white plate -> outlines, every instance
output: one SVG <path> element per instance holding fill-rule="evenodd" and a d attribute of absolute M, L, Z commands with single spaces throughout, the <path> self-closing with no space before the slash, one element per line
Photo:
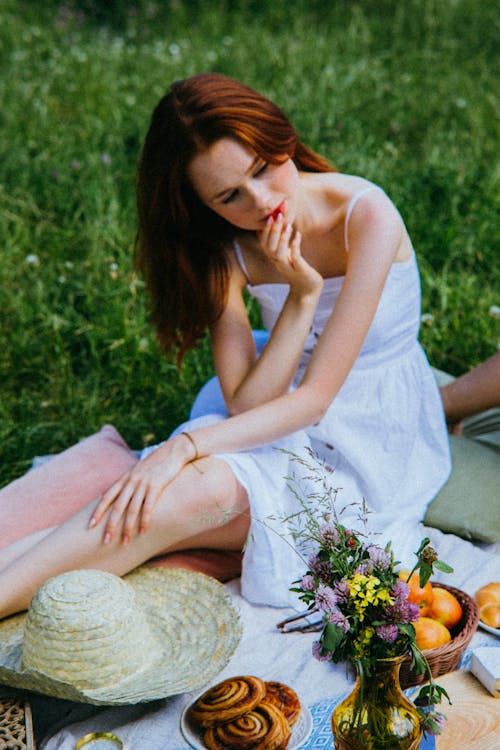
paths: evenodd
<path fill-rule="evenodd" d="M 296 750 L 304 744 L 311 734 L 313 725 L 312 716 L 310 710 L 301 704 L 301 711 L 297 720 L 291 728 L 291 736 L 286 750 Z M 202 734 L 189 721 L 187 715 L 190 706 L 187 706 L 183 712 L 180 723 L 181 732 L 188 743 L 197 750 L 206 750 L 206 746 L 202 743 Z"/>
<path fill-rule="evenodd" d="M 479 621 L 479 626 L 483 629 L 492 634 L 498 637 L 500 637 L 500 629 L 497 629 L 487 625 L 480 620 Z"/>

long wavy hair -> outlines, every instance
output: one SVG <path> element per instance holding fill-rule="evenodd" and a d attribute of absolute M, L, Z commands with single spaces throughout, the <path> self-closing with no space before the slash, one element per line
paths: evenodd
<path fill-rule="evenodd" d="M 167 353 L 175 345 L 179 365 L 187 350 L 191 349 L 222 313 L 226 304 L 229 272 L 228 249 L 239 230 L 203 204 L 190 184 L 187 169 L 193 157 L 224 137 L 236 139 L 268 163 L 281 163 L 285 154 L 291 158 L 299 170 L 311 172 L 335 171 L 331 165 L 300 142 L 295 130 L 285 115 L 274 103 L 240 82 L 219 74 L 203 73 L 174 83 L 155 108 L 140 158 L 137 185 L 138 229 L 136 243 L 136 262 L 145 279 L 151 300 L 151 318 L 156 327 L 159 343 Z"/>

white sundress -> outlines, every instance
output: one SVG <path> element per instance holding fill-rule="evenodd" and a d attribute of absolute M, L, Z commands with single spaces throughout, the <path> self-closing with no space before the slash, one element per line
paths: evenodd
<path fill-rule="evenodd" d="M 448 478 L 451 464 L 444 414 L 435 378 L 417 338 L 420 320 L 420 282 L 415 254 L 409 261 L 392 264 L 375 316 L 355 365 L 326 413 L 319 423 L 258 449 L 219 456 L 227 462 L 248 494 L 252 520 L 250 533 L 243 560 L 241 585 L 243 595 L 252 602 L 278 606 L 297 606 L 297 596 L 289 592 L 292 582 L 305 572 L 306 566 L 289 538 L 285 540 L 287 528 L 281 520 L 297 510 L 297 501 L 290 489 L 286 478 L 302 472 L 293 455 L 309 458 L 308 447 L 334 468 L 328 479 L 337 492 L 337 507 L 347 506 L 341 521 L 346 525 L 360 529 L 358 503 L 365 499 L 370 511 L 368 525 L 375 534 L 374 541 L 381 544 L 391 539 L 398 560 L 410 562 L 421 535 L 421 522 L 427 506 Z M 326 279 L 293 386 L 298 386 L 319 337 L 342 289 L 343 277 Z M 265 329 L 272 330 L 286 299 L 289 288 L 287 284 L 262 284 L 254 286 L 248 283 L 248 292 L 260 302 Z M 191 429 L 226 418 L 228 412 L 214 405 L 213 412 L 187 422 L 176 430 Z M 304 492 L 317 492 L 317 484 L 302 476 L 301 485 Z M 366 188 L 354 195 L 346 215 L 345 224 L 346 237 L 350 211 Z M 246 272 L 240 250 L 236 249 L 242 269 Z"/>

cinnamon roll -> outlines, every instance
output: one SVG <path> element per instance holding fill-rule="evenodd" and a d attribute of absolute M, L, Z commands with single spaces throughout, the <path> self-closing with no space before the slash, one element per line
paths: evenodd
<path fill-rule="evenodd" d="M 254 676 L 240 676 L 229 678 L 210 688 L 197 699 L 188 711 L 188 719 L 197 727 L 205 728 L 231 721 L 255 708 L 262 700 L 266 693 L 266 686 L 264 681 Z"/>
<path fill-rule="evenodd" d="M 230 722 L 208 728 L 203 735 L 203 742 L 209 750 L 286 750 L 291 734 L 290 727 L 283 713 L 271 703 L 264 699 L 254 708 L 241 716 Z"/>
<path fill-rule="evenodd" d="M 284 715 L 291 727 L 296 722 L 301 710 L 301 705 L 298 697 L 294 690 L 285 684 L 275 681 L 266 681 L 266 696 L 265 700 L 276 706 Z"/>

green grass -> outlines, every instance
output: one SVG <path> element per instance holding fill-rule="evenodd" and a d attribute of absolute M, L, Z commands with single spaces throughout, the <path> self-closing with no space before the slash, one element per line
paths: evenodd
<path fill-rule="evenodd" d="M 422 328 L 421 340 L 433 364 L 458 374 L 495 351 L 500 339 L 499 320 L 492 314 L 500 303 L 498 162 L 499 116 L 495 87 L 498 76 L 498 19 L 494 8 L 469 0 L 361 0 L 185 1 L 123 3 L 86 0 L 66 4 L 4 0 L 0 10 L 0 205 L 2 315 L 0 319 L 0 484 L 24 471 L 34 454 L 58 451 L 107 422 L 114 423 L 134 448 L 163 437 L 186 416 L 197 389 L 213 371 L 206 342 L 188 357 L 180 374 L 159 350 L 147 319 L 147 299 L 131 262 L 135 226 L 134 177 L 139 150 L 153 106 L 172 80 L 207 69 L 238 77 L 276 100 L 293 119 L 304 141 L 334 162 L 342 171 L 363 175 L 385 187 L 403 213 L 420 259 L 424 313 L 432 316 Z"/>

